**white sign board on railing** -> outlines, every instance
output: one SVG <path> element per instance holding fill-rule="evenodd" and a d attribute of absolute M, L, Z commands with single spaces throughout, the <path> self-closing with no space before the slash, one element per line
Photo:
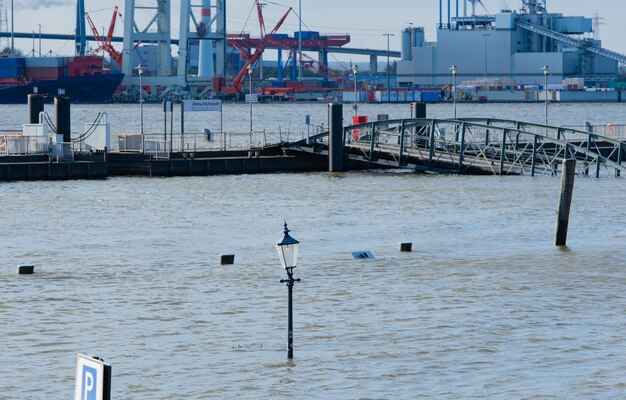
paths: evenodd
<path fill-rule="evenodd" d="M 221 105 L 221 100 L 184 100 L 184 112 L 217 112 L 221 111 L 222 103 Z"/>
<path fill-rule="evenodd" d="M 110 400 L 111 382 L 111 369 L 110 365 L 106 364 L 100 359 L 79 353 L 77 360 L 77 364 L 75 390 L 74 400 Z"/>
<path fill-rule="evenodd" d="M 245 97 L 245 102 L 252 103 L 257 103 L 258 101 L 258 94 L 246 94 Z"/>

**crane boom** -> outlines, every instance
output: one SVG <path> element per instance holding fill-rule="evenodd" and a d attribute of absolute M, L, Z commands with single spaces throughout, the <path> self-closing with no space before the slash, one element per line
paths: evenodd
<path fill-rule="evenodd" d="M 261 38 L 263 38 L 266 34 L 266 29 L 264 21 L 264 19 L 262 11 L 262 5 L 259 0 L 255 0 L 258 16 L 260 27 Z"/>
<path fill-rule="evenodd" d="M 278 22 L 272 30 L 269 35 L 264 35 L 255 51 L 246 62 L 241 70 L 238 74 L 233 80 L 232 87 L 238 92 L 240 92 L 243 86 L 243 80 L 245 76 L 248 72 L 248 67 L 252 65 L 257 62 L 260 57 L 265 49 L 269 41 L 282 25 L 288 16 L 294 9 L 290 7 L 287 11 Z"/>

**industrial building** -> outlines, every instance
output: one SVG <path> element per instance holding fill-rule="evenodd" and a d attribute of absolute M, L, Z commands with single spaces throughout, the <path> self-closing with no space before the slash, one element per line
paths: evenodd
<path fill-rule="evenodd" d="M 447 21 L 444 20 L 444 5 L 440 0 L 440 14 L 436 43 L 425 42 L 425 31 L 423 27 L 408 27 L 402 31 L 402 45 L 401 58 L 397 67 L 399 85 L 405 87 L 441 86 L 451 82 L 451 67 L 455 64 L 458 82 L 469 81 L 514 81 L 516 85 L 531 85 L 544 84 L 544 65 L 549 68 L 548 83 L 559 84 L 569 78 L 582 78 L 589 85 L 618 79 L 619 63 L 626 63 L 626 56 L 602 48 L 600 40 L 593 40 L 593 19 L 577 16 L 565 16 L 559 13 L 549 13 L 546 7 L 546 0 L 523 0 L 520 11 L 504 9 L 495 15 L 477 15 L 476 7 L 483 4 L 480 0 L 463 0 L 463 10 L 460 16 L 459 0 L 454 11 L 448 0 Z"/>

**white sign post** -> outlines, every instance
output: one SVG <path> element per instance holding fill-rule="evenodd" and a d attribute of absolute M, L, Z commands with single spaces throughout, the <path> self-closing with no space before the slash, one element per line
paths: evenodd
<path fill-rule="evenodd" d="M 245 97 L 245 102 L 250 103 L 256 103 L 259 101 L 259 97 L 258 94 L 246 94 Z"/>
<path fill-rule="evenodd" d="M 77 358 L 77 363 L 74 400 L 110 400 L 111 384 L 111 366 L 105 363 L 101 359 L 83 354 L 79 354 Z"/>

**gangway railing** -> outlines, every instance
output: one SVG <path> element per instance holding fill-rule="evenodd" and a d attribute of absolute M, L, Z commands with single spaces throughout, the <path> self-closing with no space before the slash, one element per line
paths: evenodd
<path fill-rule="evenodd" d="M 348 158 L 381 166 L 411 168 L 416 170 L 446 173 L 489 173 L 499 175 L 515 174 L 538 175 L 555 175 L 560 173 L 562 159 L 575 158 L 578 162 L 578 173 L 588 175 L 592 173 L 596 176 L 619 176 L 626 173 L 626 143 L 616 139 L 570 128 L 549 126 L 510 120 L 473 118 L 452 120 L 442 119 L 406 119 L 376 122 L 346 127 L 342 132 Z M 291 145 L 295 150 L 310 151 L 327 139 L 327 132 L 310 138 L 309 144 L 302 140 Z"/>

